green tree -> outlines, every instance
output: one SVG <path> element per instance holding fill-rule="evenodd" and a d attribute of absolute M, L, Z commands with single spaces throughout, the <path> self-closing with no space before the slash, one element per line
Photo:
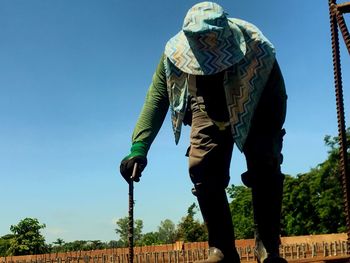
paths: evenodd
<path fill-rule="evenodd" d="M 108 248 L 114 248 L 121 247 L 121 243 L 120 245 L 119 242 L 115 240 L 112 240 L 108 242 L 107 245 Z"/>
<path fill-rule="evenodd" d="M 325 144 L 329 149 L 328 154 L 328 158 L 322 163 L 313 168 L 307 173 L 294 176 L 286 175 L 284 183 L 284 187 L 281 222 L 282 228 L 282 235 L 286 236 L 297 235 L 320 234 L 342 232 L 346 231 L 342 191 L 340 181 L 339 158 L 339 141 L 338 137 L 325 136 Z M 243 186 L 232 186 L 228 189 L 228 193 L 231 199 L 230 207 L 235 228 L 235 234 L 237 239 L 246 238 L 252 238 L 254 234 L 253 212 L 252 207 L 251 190 Z M 348 153 L 350 148 L 350 130 L 348 127 L 347 132 L 347 139 Z M 350 165 L 350 158 L 347 163 Z"/>
<path fill-rule="evenodd" d="M 281 223 L 282 227 L 282 235 L 297 235 L 316 234 L 314 227 L 318 224 L 318 219 L 315 211 L 315 207 L 311 200 L 312 193 L 311 186 L 313 178 L 308 174 L 303 174 L 296 177 L 287 176 L 285 177 L 284 188 Z"/>
<path fill-rule="evenodd" d="M 10 234 L 8 234 L 1 237 L 0 238 L 0 256 L 4 257 L 9 255 L 9 250 L 11 242 L 11 241 L 14 237 L 14 235 Z"/>
<path fill-rule="evenodd" d="M 232 218 L 233 223 L 235 228 L 235 235 L 236 239 L 246 239 L 254 237 L 254 226 L 252 204 L 252 200 L 251 189 L 244 186 L 239 186 L 231 185 L 227 190 L 229 196 L 232 200 L 230 203 L 230 207 Z"/>
<path fill-rule="evenodd" d="M 62 246 L 65 242 L 63 239 L 59 238 L 57 240 L 52 243 L 58 246 Z"/>
<path fill-rule="evenodd" d="M 178 240 L 182 240 L 186 242 L 190 242 L 207 241 L 208 238 L 206 229 L 205 225 L 194 219 L 194 215 L 196 214 L 195 208 L 196 210 L 198 208 L 194 202 L 188 209 L 187 211 L 187 215 L 186 216 L 182 218 L 181 222 L 178 224 L 177 237 Z"/>
<path fill-rule="evenodd" d="M 13 233 L 13 237 L 10 242 L 10 246 L 8 250 L 10 255 L 27 255 L 40 254 L 48 252 L 48 247 L 45 243 L 45 238 L 41 235 L 40 230 L 46 227 L 46 224 L 40 224 L 38 220 L 34 218 L 26 218 L 22 220 L 16 225 L 11 225 L 10 229 Z"/>
<path fill-rule="evenodd" d="M 115 230 L 118 235 L 119 235 L 121 244 L 124 247 L 128 246 L 129 220 L 128 216 L 117 220 L 116 225 L 117 223 L 117 227 Z M 139 219 L 135 219 L 137 220 L 134 220 L 134 241 L 135 245 L 138 245 L 142 243 L 142 237 L 143 221 Z"/>
<path fill-rule="evenodd" d="M 149 232 L 143 235 L 142 236 L 142 242 L 141 240 L 142 245 L 154 245 L 161 244 L 160 238 L 159 236 L 159 232 Z"/>
<path fill-rule="evenodd" d="M 322 233 L 333 232 L 331 233 L 340 232 L 345 232 L 346 230 L 344 202 L 342 193 L 340 165 L 339 148 L 339 137 L 325 136 L 325 143 L 329 148 L 327 161 L 320 165 L 320 177 L 319 182 L 321 194 L 316 208 L 318 212 L 320 220 L 320 232 Z M 350 127 L 346 130 L 347 148 L 348 157 L 347 164 L 348 168 L 350 168 Z"/>
<path fill-rule="evenodd" d="M 64 247 L 65 241 L 63 239 L 59 238 L 57 240 L 53 242 L 53 245 L 51 245 L 51 252 L 55 252 L 55 253 L 59 252 L 63 252 L 64 251 Z"/>
<path fill-rule="evenodd" d="M 164 221 L 161 221 L 160 225 L 158 228 L 158 234 L 160 243 L 164 244 L 168 244 L 173 243 L 176 241 L 176 227 L 174 223 L 169 219 L 165 219 Z"/>
<path fill-rule="evenodd" d="M 68 242 L 64 244 L 64 250 L 67 251 L 80 251 L 88 250 L 87 247 L 87 245 L 88 241 L 82 240 L 76 240 L 72 242 Z"/>
<path fill-rule="evenodd" d="M 97 250 L 104 249 L 108 246 L 105 243 L 100 240 L 90 240 L 89 242 L 88 240 L 85 246 L 85 249 L 88 250 Z"/>
<path fill-rule="evenodd" d="M 295 235 L 318 234 L 322 234 L 342 232 L 346 231 L 344 210 L 339 164 L 339 141 L 338 137 L 325 136 L 325 143 L 329 148 L 327 160 L 313 168 L 308 173 L 300 174 L 295 177 L 287 176 L 285 181 L 284 194 L 282 213 L 282 217 L 283 235 Z M 348 152 L 349 150 L 350 134 L 350 130 L 347 129 Z M 350 159 L 347 164 L 350 165 Z"/>

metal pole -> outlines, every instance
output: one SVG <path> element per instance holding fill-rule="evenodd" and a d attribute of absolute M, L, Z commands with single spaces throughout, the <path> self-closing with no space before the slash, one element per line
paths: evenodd
<path fill-rule="evenodd" d="M 342 84 L 341 65 L 340 60 L 339 39 L 337 15 L 338 12 L 337 7 L 336 0 L 329 0 L 330 24 L 331 28 L 332 46 L 334 76 L 336 99 L 336 103 L 338 123 L 338 128 L 340 151 L 340 168 L 342 183 L 343 195 L 345 207 L 345 211 L 347 231 L 348 237 L 347 244 L 348 252 L 350 247 L 350 210 L 349 206 L 350 198 L 350 183 L 349 172 L 347 162 L 348 161 L 347 154 L 346 130 L 344 114 L 344 110 L 343 93 Z"/>
<path fill-rule="evenodd" d="M 338 8 L 338 10 L 342 13 L 349 13 L 350 11 L 350 2 L 345 2 L 347 3 L 337 4 Z"/>
<path fill-rule="evenodd" d="M 337 5 L 336 14 L 337 23 L 341 33 L 342 33 L 345 44 L 350 55 L 350 34 L 346 25 L 345 20 L 343 16 L 343 13 L 348 12 L 350 9 L 350 1 L 349 3 L 343 4 L 343 6 L 348 8 L 349 10 L 345 9 L 346 8 L 341 8 L 339 4 Z"/>
<path fill-rule="evenodd" d="M 138 165 L 139 164 L 135 163 L 133 169 L 132 175 L 129 182 L 129 223 L 128 228 L 129 234 L 128 232 L 129 246 L 129 263 L 133 263 L 134 255 L 134 219 L 133 215 L 134 205 L 134 182 L 133 178 L 135 178 L 138 169 Z"/>

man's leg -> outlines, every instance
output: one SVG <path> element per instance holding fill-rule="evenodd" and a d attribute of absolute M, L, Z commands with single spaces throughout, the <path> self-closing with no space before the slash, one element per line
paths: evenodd
<path fill-rule="evenodd" d="M 239 263 L 239 257 L 234 244 L 234 233 L 231 215 L 225 189 L 228 185 L 229 181 L 229 169 L 233 147 L 232 138 L 229 128 L 221 132 L 218 127 L 213 124 L 206 113 L 202 112 L 195 107 L 193 111 L 191 138 L 191 145 L 189 151 L 189 170 L 192 181 L 194 185 L 193 192 L 197 198 L 200 209 L 208 231 L 208 241 L 210 249 L 210 255 L 208 259 L 200 262 L 222 262 Z"/>
<path fill-rule="evenodd" d="M 242 175 L 243 182 L 252 189 L 252 194 L 254 215 L 254 219 L 256 230 L 256 253 L 259 261 L 266 263 L 271 261 L 273 257 L 275 262 L 284 262 L 284 260 L 276 260 L 279 256 L 280 234 L 280 220 L 283 191 L 283 184 L 284 176 L 281 172 L 280 167 L 282 160 L 282 155 L 264 154 L 265 155 L 246 152 L 247 163 L 248 171 Z M 280 130 L 280 141 L 276 135 L 275 143 L 282 142 L 282 138 L 284 134 L 284 130 Z M 262 147 L 261 143 L 256 142 L 255 145 L 259 145 Z M 266 138 L 264 138 L 264 142 L 266 142 Z M 266 257 L 271 259 L 265 259 Z"/>
<path fill-rule="evenodd" d="M 252 194 L 254 215 L 254 219 L 256 227 L 256 253 L 259 261 L 266 263 L 274 263 L 287 262 L 279 256 L 280 232 L 280 221 L 283 191 L 283 184 L 284 176 L 281 172 L 280 166 L 283 160 L 282 152 L 283 137 L 286 131 L 282 129 L 286 113 L 286 103 L 287 97 L 279 67 L 276 62 L 261 97 L 253 118 L 249 134 L 243 150 L 246 157 L 248 171 L 242 175 L 242 179 L 243 183 L 252 188 Z"/>

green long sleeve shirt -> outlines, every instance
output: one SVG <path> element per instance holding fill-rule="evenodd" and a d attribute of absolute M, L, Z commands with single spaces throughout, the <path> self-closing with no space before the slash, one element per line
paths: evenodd
<path fill-rule="evenodd" d="M 163 123 L 169 107 L 169 100 L 167 90 L 166 78 L 164 64 L 164 55 L 162 55 L 161 59 L 155 72 L 152 79 L 152 82 L 147 93 L 143 107 L 133 132 L 132 139 L 132 144 L 138 143 L 142 143 L 145 149 L 146 153 L 149 149 L 151 145 L 159 131 Z"/>
<path fill-rule="evenodd" d="M 137 149 L 139 155 L 140 154 L 146 156 L 151 145 L 158 133 L 163 123 L 169 107 L 169 98 L 167 88 L 167 83 L 164 62 L 164 56 L 163 54 L 153 76 L 152 81 L 147 93 L 144 104 L 135 127 L 133 132 L 132 139 L 133 149 Z M 275 65 L 271 71 L 266 85 L 279 86 L 273 90 L 276 90 L 281 95 L 285 96 L 285 89 L 282 74 L 278 66 L 277 60 L 275 61 Z M 196 83 L 198 84 L 202 83 L 201 87 L 203 90 L 211 88 L 207 86 L 212 82 L 204 81 Z M 210 95 L 208 97 L 214 97 L 216 96 Z"/>

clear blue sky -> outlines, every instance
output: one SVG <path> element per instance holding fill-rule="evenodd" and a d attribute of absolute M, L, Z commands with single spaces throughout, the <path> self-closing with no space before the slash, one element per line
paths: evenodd
<path fill-rule="evenodd" d="M 96 240 L 109 241 L 117 238 L 114 231 L 117 219 L 128 215 L 128 187 L 119 174 L 119 162 L 129 151 L 132 131 L 140 110 L 153 73 L 167 40 L 180 30 L 185 13 L 196 1 L 73 0 L 0 0 L 0 197 L 1 207 L 0 236 L 10 233 L 9 226 L 26 217 L 34 217 L 47 226 L 44 232 L 47 242 L 51 243 L 59 237 L 67 241 L 82 240 Z M 283 172 L 293 175 L 305 172 L 325 160 L 328 151 L 323 142 L 324 135 L 337 135 L 337 130 L 329 27 L 328 0 L 306 1 L 299 0 L 287 1 L 272 0 L 226 1 L 218 1 L 232 17 L 238 17 L 256 24 L 275 45 L 278 59 L 284 75 L 288 93 L 288 114 L 285 126 L 287 133 L 285 139 Z M 188 144 L 188 128 L 184 131 L 180 144 L 175 146 L 168 116 L 149 153 L 149 164 L 140 182 L 135 187 L 135 217 L 144 220 L 144 232 L 156 231 L 160 221 L 168 218 L 177 224 L 195 199 L 190 192 L 191 186 L 187 173 L 187 161 L 184 155 Z M 240 175 L 245 169 L 244 157 L 235 149 L 232 164 L 231 184 L 241 184 Z M 349 56 L 342 47 L 345 102 L 349 103 Z M 346 104 L 347 120 L 349 124 L 349 104 Z"/>

